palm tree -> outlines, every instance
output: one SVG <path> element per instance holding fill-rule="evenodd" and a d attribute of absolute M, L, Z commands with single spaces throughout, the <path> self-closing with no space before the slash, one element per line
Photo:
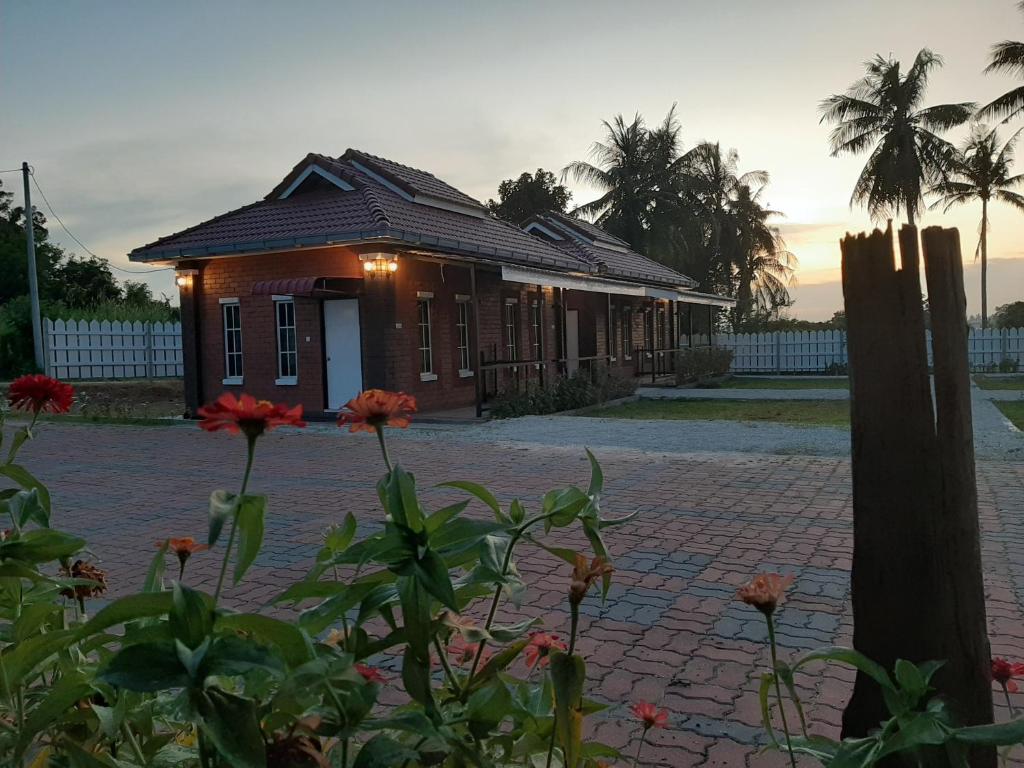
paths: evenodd
<path fill-rule="evenodd" d="M 910 224 L 914 225 L 923 204 L 923 191 L 930 184 L 937 183 L 946 177 L 956 150 L 935 133 L 966 123 L 975 108 L 973 102 L 922 107 L 929 74 L 942 63 L 941 57 L 923 48 L 908 71 L 902 75 L 900 62 L 878 56 L 866 63 L 866 74 L 843 94 L 831 96 L 821 103 L 821 122 L 837 124 L 830 136 L 832 156 L 860 153 L 871 147 L 871 153 L 854 187 L 850 205 L 865 203 L 873 219 L 885 219 L 904 210 Z"/>
<path fill-rule="evenodd" d="M 1024 43 L 1005 40 L 992 46 L 991 61 L 984 71 L 987 74 L 995 72 L 1007 72 L 1020 77 L 1024 76 Z M 978 114 L 978 118 L 1001 117 L 1006 122 L 1024 112 L 1024 85 L 1020 85 L 999 97 L 981 109 Z M 1017 5 L 1024 12 L 1024 0 Z"/>
<path fill-rule="evenodd" d="M 607 136 L 604 141 L 595 142 L 590 151 L 591 161 L 573 161 L 562 170 L 562 181 L 569 177 L 597 188 L 603 192 L 598 199 L 578 207 L 572 212 L 590 218 L 607 231 L 623 239 L 640 252 L 645 251 L 652 214 L 659 201 L 663 200 L 673 186 L 673 172 L 679 156 L 679 130 L 674 104 L 662 124 L 655 129 L 648 129 L 639 113 L 628 124 L 620 113 L 611 123 L 603 121 Z"/>
<path fill-rule="evenodd" d="M 790 304 L 789 288 L 792 284 L 797 262 L 796 256 L 788 251 L 778 228 L 769 223 L 769 219 L 783 214 L 765 207 L 760 200 L 765 184 L 755 189 L 749 184 L 740 182 L 736 187 L 734 197 L 729 202 L 729 212 L 733 220 L 735 235 L 735 249 L 733 257 L 736 304 L 733 314 L 734 332 L 741 332 L 744 324 L 756 316 L 766 316 L 779 308 Z"/>
<path fill-rule="evenodd" d="M 1024 195 L 1012 190 L 1024 181 L 1024 174 L 1010 175 L 1015 144 L 1022 131 L 1016 132 L 1000 149 L 997 128 L 988 132 L 984 126 L 974 126 L 969 138 L 956 154 L 951 176 L 935 185 L 931 190 L 941 197 L 932 207 L 943 206 L 944 212 L 957 205 L 980 200 L 982 208 L 979 243 L 975 253 L 981 258 L 981 305 L 982 327 L 986 328 L 988 324 L 987 305 L 987 266 L 988 206 L 990 201 L 999 200 L 1024 211 Z"/>

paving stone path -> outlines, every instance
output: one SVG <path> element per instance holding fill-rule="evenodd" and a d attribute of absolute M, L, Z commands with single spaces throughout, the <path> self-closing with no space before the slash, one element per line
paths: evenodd
<path fill-rule="evenodd" d="M 779 637 L 784 653 L 792 656 L 819 645 L 849 642 L 850 467 L 844 456 L 773 456 L 768 443 L 756 454 L 596 449 L 606 474 L 605 513 L 616 516 L 639 510 L 639 518 L 609 535 L 616 565 L 615 584 L 606 605 L 591 595 L 583 607 L 581 650 L 587 657 L 593 696 L 613 706 L 593 721 L 597 737 L 633 750 L 637 733 L 626 709 L 633 699 L 650 699 L 671 710 L 670 728 L 652 732 L 644 763 L 653 766 L 782 766 L 781 756 L 757 754 L 763 742 L 757 693 L 758 672 L 766 666 L 765 631 L 759 614 L 735 600 L 736 587 L 763 568 L 794 574 L 798 580 L 779 615 Z M 206 500 L 212 488 L 236 489 L 243 463 L 243 442 L 230 436 L 204 434 L 191 425 L 166 428 L 46 425 L 23 456 L 53 488 L 57 524 L 86 535 L 109 575 L 112 596 L 138 586 L 159 538 L 206 534 Z M 380 471 L 374 438 L 319 428 L 303 433 L 275 432 L 261 440 L 252 488 L 270 495 L 265 550 L 248 579 L 226 593 L 237 607 L 261 605 L 307 572 L 324 528 L 350 511 L 375 529 L 381 519 L 373 488 Z M 515 422 L 507 424 L 500 441 L 483 439 L 475 428 L 409 430 L 394 441 L 395 456 L 415 472 L 430 508 L 460 498 L 458 493 L 432 485 L 456 477 L 485 483 L 505 501 L 518 496 L 533 510 L 544 492 L 559 485 L 587 482 L 588 465 L 571 426 L 562 423 L 562 445 L 517 442 Z M 1024 661 L 1024 462 L 982 460 L 978 467 L 989 617 L 994 653 Z M 551 631 L 567 632 L 567 566 L 538 550 L 523 548 L 519 566 L 530 588 L 526 602 L 508 616 L 540 616 Z M 814 732 L 835 735 L 853 676 L 842 668 L 818 667 L 797 678 Z M 196 555 L 186 578 L 211 589 L 216 575 L 215 553 Z M 674 431 L 700 430 L 700 425 L 674 423 Z M 575 532 L 558 540 L 586 546 Z M 485 517 L 487 511 L 475 505 L 470 514 Z"/>

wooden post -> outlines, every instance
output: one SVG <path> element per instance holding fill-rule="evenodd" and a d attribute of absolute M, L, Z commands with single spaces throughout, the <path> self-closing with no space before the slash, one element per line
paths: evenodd
<path fill-rule="evenodd" d="M 961 723 L 992 722 L 991 694 L 975 490 L 960 251 L 955 232 L 927 230 L 925 242 L 935 349 L 936 422 L 928 371 L 916 228 L 904 227 L 900 234 L 901 268 L 895 268 L 891 226 L 888 230 L 842 240 L 842 278 L 847 318 L 851 398 L 851 438 L 854 526 L 854 549 L 851 579 L 855 648 L 891 671 L 897 659 L 946 661 L 933 683 L 954 704 Z M 878 685 L 860 673 L 843 718 L 843 736 L 864 736 L 888 716 Z M 995 750 L 979 750 L 971 756 L 971 768 L 995 768 Z M 928 754 L 925 766 L 950 766 L 945 754 Z"/>

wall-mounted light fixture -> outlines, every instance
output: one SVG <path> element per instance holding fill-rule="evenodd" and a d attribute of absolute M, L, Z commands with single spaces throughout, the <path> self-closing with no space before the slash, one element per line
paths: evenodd
<path fill-rule="evenodd" d="M 191 287 L 193 282 L 194 276 L 198 274 L 198 270 L 194 269 L 180 269 L 176 271 L 176 276 L 175 281 L 179 289 L 186 289 Z"/>
<path fill-rule="evenodd" d="M 398 271 L 398 262 L 396 254 L 382 253 L 371 253 L 360 255 L 365 275 L 371 278 L 386 278 Z"/>

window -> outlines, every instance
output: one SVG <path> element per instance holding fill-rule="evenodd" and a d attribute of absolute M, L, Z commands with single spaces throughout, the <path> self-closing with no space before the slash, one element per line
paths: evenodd
<path fill-rule="evenodd" d="M 275 384 L 295 384 L 297 380 L 297 346 L 295 312 L 294 301 L 289 297 L 281 297 L 274 300 L 277 334 L 278 364 L 278 378 Z"/>
<path fill-rule="evenodd" d="M 243 380 L 243 362 L 240 305 L 238 299 L 221 299 L 224 336 L 225 372 L 224 384 L 241 384 Z"/>
<path fill-rule="evenodd" d="M 421 381 L 434 380 L 438 377 L 433 373 L 431 320 L 433 294 L 420 292 L 417 299 L 417 305 L 419 340 L 420 374 Z"/>
<path fill-rule="evenodd" d="M 534 360 L 539 361 L 543 359 L 543 330 L 544 332 L 542 317 L 543 303 L 539 300 L 533 302 L 531 308 L 532 349 L 532 356 Z"/>
<path fill-rule="evenodd" d="M 633 315 L 632 307 L 622 307 L 622 346 L 623 358 L 626 360 L 632 359 Z"/>
<path fill-rule="evenodd" d="M 457 306 L 457 328 L 458 348 L 459 370 L 460 376 L 469 376 L 473 374 L 470 346 L 470 332 L 469 328 L 470 310 L 470 296 L 456 296 Z"/>
<path fill-rule="evenodd" d="M 514 361 L 518 359 L 517 344 L 518 308 L 518 299 L 506 299 L 505 308 L 505 325 L 506 361 Z"/>

